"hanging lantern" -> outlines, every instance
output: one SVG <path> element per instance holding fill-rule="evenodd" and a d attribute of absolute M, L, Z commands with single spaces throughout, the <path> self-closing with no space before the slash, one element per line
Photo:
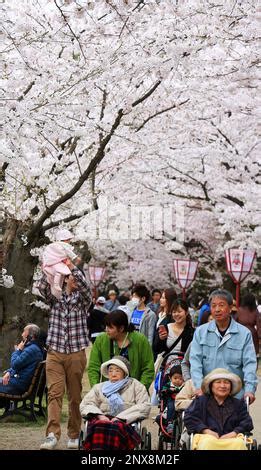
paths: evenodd
<path fill-rule="evenodd" d="M 240 299 L 240 283 L 248 276 L 252 269 L 253 264 L 256 253 L 255 250 L 247 249 L 248 250 L 238 249 L 228 249 L 225 251 L 227 271 L 230 276 L 233 280 L 236 285 L 236 300 L 237 308 L 239 307 Z"/>
<path fill-rule="evenodd" d="M 89 279 L 93 287 L 93 294 L 96 299 L 96 294 L 97 288 L 103 279 L 104 279 L 105 275 L 106 268 L 103 266 L 88 265 L 88 271 Z"/>
<path fill-rule="evenodd" d="M 194 281 L 196 274 L 198 266 L 198 261 L 193 261 L 189 259 L 175 259 L 174 261 L 173 259 L 175 277 L 179 285 L 182 289 L 183 293 L 183 299 L 185 299 L 186 295 L 186 290 L 191 284 Z"/>

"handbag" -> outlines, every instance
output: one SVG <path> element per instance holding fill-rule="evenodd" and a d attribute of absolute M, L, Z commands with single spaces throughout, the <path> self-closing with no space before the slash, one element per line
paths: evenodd
<path fill-rule="evenodd" d="M 155 376 L 157 375 L 159 371 L 162 364 L 163 360 L 167 354 L 169 354 L 176 345 L 178 344 L 182 337 L 184 332 L 184 329 L 178 338 L 177 338 L 171 347 L 166 349 L 166 351 L 164 351 L 158 354 L 156 360 L 154 364 L 154 368 Z"/>
<path fill-rule="evenodd" d="M 155 377 L 159 371 L 160 368 L 164 358 L 165 351 L 162 352 L 158 354 L 154 364 L 154 367 Z"/>

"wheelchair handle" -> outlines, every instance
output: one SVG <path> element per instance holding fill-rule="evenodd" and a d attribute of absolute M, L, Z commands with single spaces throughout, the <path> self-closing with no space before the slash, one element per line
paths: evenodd
<path fill-rule="evenodd" d="M 250 400 L 249 396 L 246 396 L 245 401 L 247 409 L 248 413 L 249 412 Z"/>

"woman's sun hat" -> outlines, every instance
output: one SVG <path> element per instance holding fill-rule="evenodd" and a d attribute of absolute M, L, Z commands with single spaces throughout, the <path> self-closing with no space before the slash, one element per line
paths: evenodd
<path fill-rule="evenodd" d="M 115 365 L 122 369 L 127 377 L 130 373 L 130 363 L 125 357 L 121 356 L 114 356 L 113 358 L 105 362 L 101 365 L 101 373 L 104 377 L 108 378 L 108 369 L 110 365 Z"/>
<path fill-rule="evenodd" d="M 230 372 L 226 369 L 221 368 L 217 368 L 213 370 L 210 373 L 205 376 L 202 382 L 201 388 L 204 394 L 205 393 L 210 394 L 210 385 L 214 380 L 221 379 L 226 379 L 230 381 L 232 385 L 231 394 L 231 395 L 235 395 L 236 394 L 241 390 L 242 386 L 242 382 L 239 376 L 231 372 Z"/>

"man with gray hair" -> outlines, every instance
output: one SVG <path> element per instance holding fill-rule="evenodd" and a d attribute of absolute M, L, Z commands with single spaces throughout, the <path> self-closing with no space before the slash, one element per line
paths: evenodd
<path fill-rule="evenodd" d="M 191 374 L 192 381 L 196 389 L 196 396 L 202 395 L 201 384 L 204 376 L 216 368 L 224 368 L 238 375 L 242 380 L 244 389 L 236 396 L 239 398 L 248 396 L 251 404 L 255 399 L 255 392 L 257 384 L 256 368 L 257 368 L 256 356 L 253 342 L 251 332 L 245 327 L 236 322 L 231 316 L 231 310 L 233 306 L 233 298 L 230 292 L 222 289 L 217 289 L 210 294 L 209 301 L 213 320 L 197 328 L 192 341 L 190 354 Z"/>
<path fill-rule="evenodd" d="M 11 356 L 11 367 L 5 371 L 3 377 L 0 378 L 0 390 L 1 396 L 0 407 L 4 406 L 4 401 L 5 399 L 2 394 L 16 394 L 21 395 L 27 390 L 29 385 L 31 382 L 35 369 L 39 362 L 43 360 L 43 349 L 39 341 L 40 333 L 40 328 L 34 324 L 29 324 L 25 326 L 22 335 L 22 341 L 16 346 L 14 351 Z"/>

